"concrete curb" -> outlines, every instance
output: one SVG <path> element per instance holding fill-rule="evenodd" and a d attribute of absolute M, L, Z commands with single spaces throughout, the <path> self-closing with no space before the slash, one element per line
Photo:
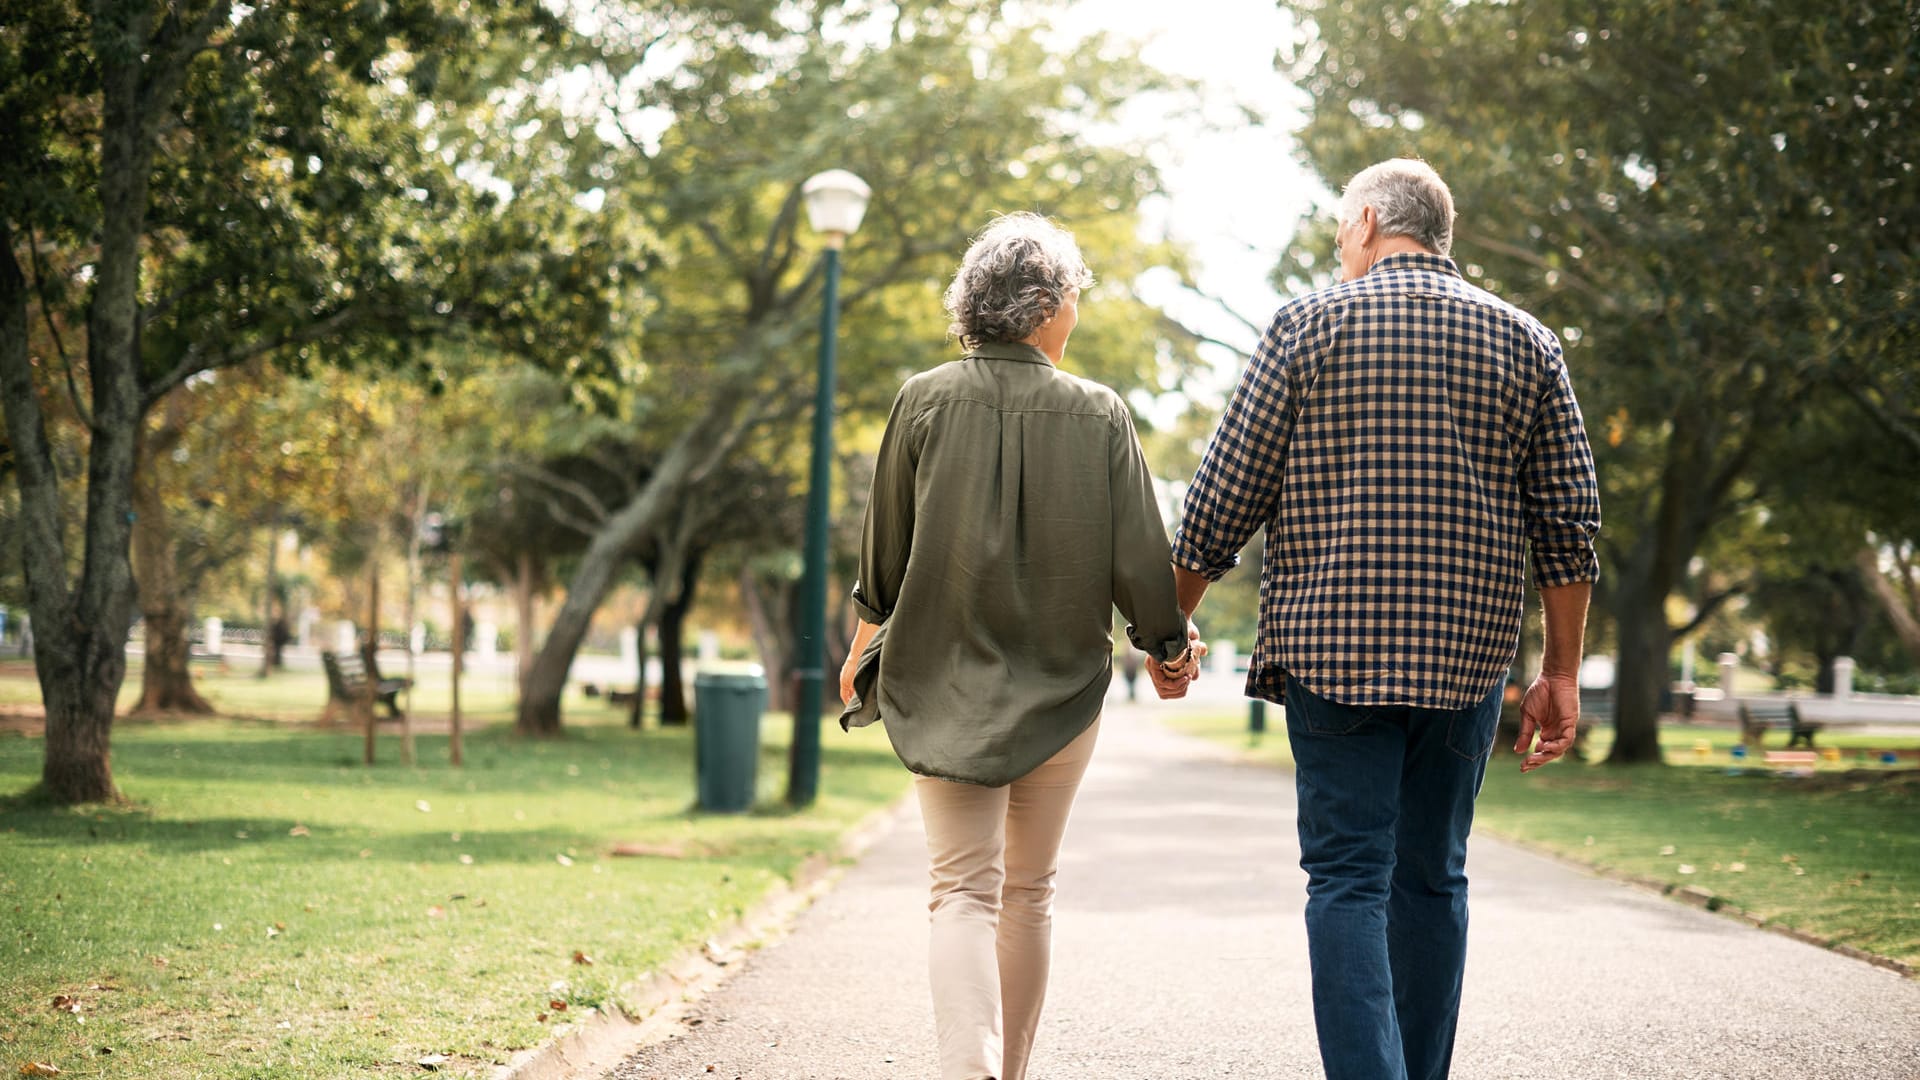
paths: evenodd
<path fill-rule="evenodd" d="M 518 1052 L 505 1064 L 494 1068 L 490 1080 L 581 1080 L 602 1075 L 642 1046 L 673 1034 L 693 1005 L 724 984 L 751 950 L 774 942 L 790 930 L 797 917 L 836 884 L 848 865 L 904 821 L 910 794 L 860 820 L 842 839 L 832 856 L 814 855 L 800 865 L 790 885 L 777 887 L 739 919 L 727 925 L 707 941 L 622 988 L 620 997 L 635 1006 L 632 1014 L 616 1006 L 593 1012 L 558 1030 L 547 1044 Z"/>
<path fill-rule="evenodd" d="M 1549 849 L 1537 843 L 1490 831 L 1491 835 L 1512 846 L 1598 878 L 1623 884 L 1741 922 L 1752 928 L 1764 930 L 1868 964 L 1907 978 L 1920 977 L 1920 969 L 1901 960 L 1866 951 L 1784 923 L 1768 919 L 1728 903 L 1710 890 L 1698 885 L 1681 885 L 1602 867 Z"/>

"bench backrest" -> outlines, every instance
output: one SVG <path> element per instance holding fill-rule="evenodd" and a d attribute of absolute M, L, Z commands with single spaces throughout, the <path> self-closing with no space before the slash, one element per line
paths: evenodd
<path fill-rule="evenodd" d="M 351 694 L 354 690 L 365 686 L 367 682 L 364 660 L 358 653 L 338 654 L 324 650 L 321 655 L 331 689 L 340 694 Z"/>
<path fill-rule="evenodd" d="M 1743 719 L 1758 721 L 1797 720 L 1797 709 L 1793 701 L 1776 701 L 1750 702 L 1743 701 L 1738 704 L 1738 710 Z"/>

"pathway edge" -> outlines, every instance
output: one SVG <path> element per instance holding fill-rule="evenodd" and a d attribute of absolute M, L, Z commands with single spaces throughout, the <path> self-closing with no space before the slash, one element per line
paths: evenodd
<path fill-rule="evenodd" d="M 692 1007 L 728 981 L 753 948 L 769 946 L 790 931 L 797 917 L 835 886 L 851 865 L 904 821 L 912 793 L 908 793 L 868 815 L 844 833 L 831 855 L 815 854 L 802 863 L 789 884 L 777 885 L 738 919 L 730 921 L 699 946 L 688 948 L 673 959 L 624 986 L 619 997 L 635 1006 L 632 1014 L 617 1005 L 597 1010 L 561 1031 L 543 1045 L 516 1052 L 504 1065 L 495 1066 L 489 1080 L 574 1080 L 601 1075 L 640 1048 L 674 1033 Z"/>

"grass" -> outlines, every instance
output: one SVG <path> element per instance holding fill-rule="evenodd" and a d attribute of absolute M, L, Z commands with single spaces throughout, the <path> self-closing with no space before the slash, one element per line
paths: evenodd
<path fill-rule="evenodd" d="M 879 733 L 826 731 L 821 801 L 799 815 L 774 807 L 785 780 L 786 717 L 766 717 L 759 777 L 762 809 L 734 818 L 692 814 L 691 740 L 684 732 L 630 731 L 616 723 L 581 723 L 614 711 L 576 706 L 564 739 L 525 742 L 499 725 L 470 734 L 466 769 L 445 766 L 445 736 L 420 736 L 420 767 L 398 766 L 397 739 L 382 735 L 380 766 L 360 766 L 360 736 L 243 719 L 115 725 L 114 774 L 131 806 L 64 809 L 0 801 L 0 1072 L 43 1061 L 72 1076 L 304 1078 L 420 1071 L 420 1057 L 445 1053 L 449 1075 L 480 1075 L 582 1008 L 617 1001 L 622 986 L 708 936 L 791 876 L 810 855 L 831 852 L 849 827 L 904 792 L 907 778 Z M 26 790 L 39 775 L 40 739 L 0 732 L 0 795 Z M 223 702 L 287 691 L 241 686 L 242 677 L 206 680 Z M 655 854 L 625 859 L 609 853 L 618 841 L 647 845 Z"/>
<path fill-rule="evenodd" d="M 218 667 L 194 665 L 195 687 L 223 714 L 262 719 L 306 721 L 318 718 L 328 699 L 324 673 L 317 671 L 282 671 L 265 680 L 252 677 L 258 662 L 241 660 L 223 672 Z M 469 673 L 463 680 L 461 695 L 463 721 L 472 725 L 512 720 L 515 697 L 510 679 Z M 0 706 L 39 708 L 41 698 L 30 661 L 0 660 Z M 411 692 L 411 714 L 424 720 L 443 719 L 450 710 L 451 694 L 445 671 L 422 676 Z M 117 704 L 124 715 L 140 698 L 142 665 L 137 657 L 130 661 Z M 388 672 L 383 664 L 383 675 L 404 676 L 403 667 Z"/>
<path fill-rule="evenodd" d="M 1822 763 L 1810 777 L 1737 764 L 1728 752 L 1739 739 L 1731 729 L 1669 724 L 1661 735 L 1670 767 L 1611 767 L 1567 761 L 1522 777 L 1514 757 L 1498 748 L 1476 809 L 1476 829 L 1529 844 L 1601 870 L 1673 887 L 1696 886 L 1755 916 L 1912 964 L 1920 964 L 1920 774 L 1912 766 L 1920 739 L 1822 732 L 1818 742 L 1841 750 L 1840 761 Z M 1244 712 L 1170 720 L 1175 728 L 1238 748 L 1253 760 L 1290 768 L 1283 712 L 1268 709 L 1269 733 L 1256 739 L 1248 735 Z M 1592 759 L 1603 759 L 1611 733 L 1595 732 Z M 1881 750 L 1902 751 L 1899 767 L 1878 764 Z"/>

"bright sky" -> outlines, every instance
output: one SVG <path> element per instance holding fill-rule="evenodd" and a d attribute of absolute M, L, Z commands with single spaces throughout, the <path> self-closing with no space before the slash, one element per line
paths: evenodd
<path fill-rule="evenodd" d="M 1266 282 L 1302 213 L 1331 197 L 1321 183 L 1295 160 L 1290 131 L 1298 125 L 1303 94 L 1274 69 L 1274 55 L 1292 29 L 1291 18 L 1272 0 L 1080 0 L 1062 31 L 1101 31 L 1145 42 L 1139 56 L 1153 66 L 1200 82 L 1205 87 L 1205 125 L 1170 120 L 1163 109 L 1147 104 L 1126 120 L 1131 137 L 1149 140 L 1170 196 L 1147 208 L 1149 228 L 1162 228 L 1196 254 L 1198 284 L 1251 322 L 1263 326 L 1281 298 Z M 1246 327 L 1168 289 L 1156 289 L 1151 298 L 1184 320 L 1242 348 L 1240 356 L 1211 355 L 1221 380 L 1209 389 L 1224 393 L 1254 342 Z M 1241 105 L 1267 116 L 1265 125 L 1250 125 L 1242 118 Z"/>

